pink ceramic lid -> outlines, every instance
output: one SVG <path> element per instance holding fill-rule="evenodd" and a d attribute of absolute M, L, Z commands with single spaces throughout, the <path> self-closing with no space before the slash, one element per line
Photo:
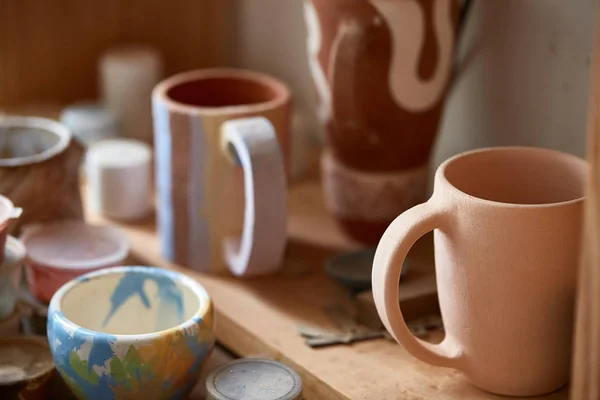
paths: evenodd
<path fill-rule="evenodd" d="M 31 262 L 57 268 L 82 269 L 94 269 L 118 264 L 123 262 L 129 253 L 129 243 L 127 237 L 117 228 L 87 224 L 82 221 L 66 221 L 54 223 L 35 225 L 24 228 L 24 232 L 21 238 L 27 249 L 27 257 Z"/>

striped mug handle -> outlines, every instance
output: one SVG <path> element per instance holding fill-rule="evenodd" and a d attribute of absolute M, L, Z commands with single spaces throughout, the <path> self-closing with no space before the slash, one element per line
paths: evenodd
<path fill-rule="evenodd" d="M 283 260 L 287 234 L 287 184 L 283 158 L 274 127 L 266 117 L 254 117 L 227 121 L 221 127 L 221 142 L 223 151 L 230 156 L 243 168 L 245 201 L 244 222 L 241 238 L 226 238 L 224 244 L 225 259 L 233 274 L 237 276 L 254 276 L 272 273 L 279 269 Z"/>

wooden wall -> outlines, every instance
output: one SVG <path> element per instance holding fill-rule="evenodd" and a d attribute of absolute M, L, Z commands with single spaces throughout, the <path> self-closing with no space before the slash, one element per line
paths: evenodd
<path fill-rule="evenodd" d="M 600 9 L 596 18 L 596 39 L 593 54 L 589 108 L 588 113 L 588 132 L 587 155 L 590 165 L 590 171 L 587 184 L 587 195 L 584 218 L 584 225 L 583 246 L 581 256 L 574 357 L 573 366 L 573 376 L 571 390 L 571 398 L 575 400 L 600 400 Z"/>
<path fill-rule="evenodd" d="M 16 104 L 50 102 L 65 103 L 94 97 L 97 93 L 97 72 L 96 61 L 103 50 L 119 43 L 140 43 L 155 46 L 163 53 L 167 74 L 187 69 L 215 66 L 227 64 L 230 57 L 228 50 L 231 0 L 0 0 L 0 107 Z"/>

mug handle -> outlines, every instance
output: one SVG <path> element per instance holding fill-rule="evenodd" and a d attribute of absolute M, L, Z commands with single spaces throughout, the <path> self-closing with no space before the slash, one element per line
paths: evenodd
<path fill-rule="evenodd" d="M 461 349 L 448 333 L 440 344 L 428 343 L 414 336 L 406 325 L 399 305 L 400 275 L 404 261 L 410 249 L 420 237 L 437 228 L 442 229 L 449 220 L 449 210 L 434 197 L 425 203 L 416 206 L 403 213 L 392 222 L 383 235 L 377 247 L 373 263 L 372 276 L 373 296 L 378 313 L 385 327 L 398 343 L 416 358 L 427 363 L 438 366 L 456 368 L 462 353 Z"/>
<path fill-rule="evenodd" d="M 287 239 L 287 185 L 283 158 L 274 127 L 268 119 L 263 117 L 254 117 L 227 121 L 223 124 L 221 130 L 221 144 L 224 152 L 243 168 L 245 201 L 244 222 L 241 238 L 226 238 L 223 244 L 226 262 L 235 276 L 251 276 L 268 274 L 276 271 L 282 263 Z"/>

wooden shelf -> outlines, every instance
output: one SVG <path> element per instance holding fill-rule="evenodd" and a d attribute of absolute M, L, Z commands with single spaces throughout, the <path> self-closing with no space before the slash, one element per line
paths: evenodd
<path fill-rule="evenodd" d="M 470 385 L 459 371 L 430 366 L 414 359 L 400 345 L 385 339 L 364 342 L 346 346 L 312 349 L 306 346 L 295 330 L 300 323 L 332 328 L 332 324 L 322 308 L 334 304 L 350 306 L 350 294 L 323 272 L 323 261 L 335 251 L 360 247 L 344 237 L 323 207 L 318 180 L 313 179 L 295 184 L 290 191 L 289 245 L 283 269 L 279 274 L 250 280 L 241 280 L 226 276 L 206 275 L 168 263 L 161 258 L 153 221 L 132 225 L 120 225 L 88 214 L 88 221 L 108 223 L 122 227 L 131 239 L 133 256 L 144 263 L 185 272 L 204 285 L 212 297 L 217 311 L 217 339 L 232 351 L 242 356 L 264 356 L 280 360 L 294 368 L 303 378 L 305 399 L 310 400 L 367 400 L 424 399 L 449 400 L 460 399 L 479 400 L 504 398 L 486 393 Z M 564 390 L 539 399 L 568 399 L 568 390 Z M 439 341 L 442 333 L 434 333 L 430 340 Z"/>

